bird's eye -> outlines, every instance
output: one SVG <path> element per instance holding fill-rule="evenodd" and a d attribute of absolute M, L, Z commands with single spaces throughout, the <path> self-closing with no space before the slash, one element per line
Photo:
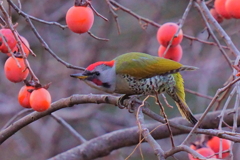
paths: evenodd
<path fill-rule="evenodd" d="M 95 72 L 95 75 L 99 76 L 101 74 L 99 72 Z"/>

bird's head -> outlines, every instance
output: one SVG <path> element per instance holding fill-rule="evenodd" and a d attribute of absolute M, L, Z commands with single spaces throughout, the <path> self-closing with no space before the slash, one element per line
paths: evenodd
<path fill-rule="evenodd" d="M 115 87 L 115 82 L 116 76 L 115 69 L 114 60 L 110 61 L 102 61 L 94 63 L 90 65 L 86 68 L 84 72 L 70 75 L 72 77 L 82 80 L 90 86 L 97 89 L 102 90 L 106 92 L 112 93 L 114 91 Z"/>

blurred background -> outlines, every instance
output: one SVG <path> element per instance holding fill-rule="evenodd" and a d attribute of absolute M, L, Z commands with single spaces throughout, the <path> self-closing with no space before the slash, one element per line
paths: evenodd
<path fill-rule="evenodd" d="M 37 30 L 50 47 L 60 58 L 69 63 L 78 66 L 85 67 L 94 62 L 99 61 L 110 60 L 121 54 L 134 51 L 146 53 L 157 56 L 159 45 L 156 38 L 157 28 L 148 24 L 147 29 L 143 29 L 140 24 L 141 22 L 129 14 L 120 10 L 116 11 L 121 31 L 118 35 L 117 26 L 113 16 L 109 11 L 106 1 L 92 0 L 92 4 L 97 11 L 110 21 L 106 22 L 101 18 L 95 15 L 95 20 L 91 32 L 97 36 L 109 39 L 109 42 L 97 40 L 86 33 L 81 35 L 72 32 L 67 28 L 63 30 L 59 27 L 55 25 L 49 25 L 34 21 L 33 22 Z M 0 147 L 0 160 L 25 160 L 46 159 L 79 145 L 74 138 L 49 115 L 27 126 L 22 129 L 7 140 Z M 29 41 L 31 48 L 38 57 L 29 56 L 30 65 L 42 84 L 52 83 L 49 89 L 53 102 L 63 98 L 68 97 L 74 94 L 106 94 L 97 90 L 91 88 L 82 82 L 69 76 L 69 75 L 80 71 L 67 68 L 50 55 L 43 47 L 32 31 L 26 20 L 12 9 L 12 19 L 14 23 L 18 23 L 17 31 Z M 198 67 L 199 70 L 192 72 L 182 72 L 185 82 L 185 88 L 213 97 L 217 89 L 222 87 L 232 73 L 232 71 L 220 51 L 218 47 L 204 43 L 184 38 L 181 44 L 183 51 L 183 57 L 181 63 Z M 55 113 L 64 119 L 85 138 L 88 140 L 106 133 L 120 129 L 136 126 L 136 121 L 134 115 L 111 105 L 99 104 L 86 104 L 60 110 Z M 188 4 L 189 0 L 184 0 L 176 2 L 176 0 L 137 0 L 133 1 L 125 0 L 116 1 L 140 16 L 147 18 L 159 24 L 167 22 L 179 22 Z M 55 21 L 65 25 L 65 16 L 67 11 L 74 3 L 74 1 L 57 0 L 53 1 L 49 0 L 22 0 L 21 2 L 23 11 L 30 15 L 46 21 Z M 8 57 L 4 54 L 0 54 L 0 64 L 2 68 L 0 71 L 0 115 L 1 119 L 0 123 L 0 127 L 4 126 L 8 120 L 20 111 L 25 109 L 19 105 L 17 99 L 18 92 L 24 83 L 13 83 L 7 80 L 4 74 L 3 68 L 5 61 Z M 194 6 L 187 17 L 182 29 L 185 34 L 202 40 L 213 41 L 206 29 L 200 14 Z M 186 100 L 194 114 L 202 113 L 210 102 L 210 100 L 186 92 Z M 225 20 L 221 25 L 231 38 L 238 49 L 240 45 L 239 37 L 240 25 L 239 21 L 233 20 Z M 109 156 L 102 158 L 98 160 L 122 159 L 126 158 L 133 150 L 135 146 L 120 149 L 113 152 Z M 169 118 L 178 117 L 180 115 L 174 103 L 169 98 L 169 103 L 173 105 L 173 109 L 166 107 L 165 110 Z M 147 159 L 156 159 L 153 150 L 146 143 L 142 145 L 144 156 Z M 170 149 L 170 138 L 158 141 L 164 150 Z M 176 153 L 176 158 L 180 160 L 186 160 L 188 155 L 184 152 Z M 176 144 L 180 144 L 186 135 L 181 135 L 174 138 Z M 135 160 L 140 158 L 139 150 L 136 150 L 130 159 Z M 153 99 L 148 100 L 154 105 L 150 108 L 159 114 L 159 109 L 154 103 Z M 146 117 L 146 123 L 154 123 L 156 122 Z M 236 58 L 226 49 L 227 54 L 234 60 Z M 7 1 L 3 0 L 4 8 L 8 9 Z M 13 0 L 14 4 L 18 4 L 18 0 Z M 221 43 L 223 40 L 218 37 Z M 237 145 L 234 149 L 238 149 Z"/>

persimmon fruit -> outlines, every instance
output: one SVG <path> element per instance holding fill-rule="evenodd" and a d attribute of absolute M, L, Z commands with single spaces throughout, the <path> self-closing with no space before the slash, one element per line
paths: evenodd
<path fill-rule="evenodd" d="M 20 90 L 18 96 L 18 100 L 20 105 L 25 108 L 31 108 L 30 101 L 31 90 L 34 90 L 34 87 L 30 86 L 23 86 Z"/>
<path fill-rule="evenodd" d="M 84 6 L 72 6 L 67 12 L 66 17 L 66 21 L 68 28 L 72 31 L 76 33 L 84 33 L 88 31 L 89 31 L 93 24 L 94 20 L 94 15 L 92 9 L 88 7 Z"/>
<path fill-rule="evenodd" d="M 219 153 L 220 149 L 220 146 L 221 142 L 219 137 L 213 136 L 215 137 L 213 137 L 209 140 L 207 142 L 207 146 L 209 147 L 216 153 Z M 222 140 L 222 151 L 226 151 L 230 149 L 230 144 L 231 144 L 229 140 L 223 139 Z M 229 152 L 225 153 L 222 153 L 222 157 L 221 158 L 225 158 L 229 156 Z M 219 157 L 220 159 L 219 154 L 216 154 L 216 156 L 218 159 Z"/>
<path fill-rule="evenodd" d="M 169 22 L 164 24 L 158 29 L 157 34 L 157 39 L 160 44 L 166 47 L 168 46 L 173 37 L 175 38 L 173 40 L 171 44 L 171 46 L 175 46 L 181 43 L 181 42 L 183 38 L 183 33 L 181 29 L 180 30 L 177 36 L 178 37 L 174 37 L 179 28 L 179 26 L 175 23 Z"/>
<path fill-rule="evenodd" d="M 206 157 L 210 157 L 211 155 L 211 158 L 215 158 L 217 157 L 213 154 L 215 154 L 213 150 L 209 148 L 200 148 L 195 151 L 197 152 L 203 156 Z M 188 154 L 189 158 L 189 160 L 200 160 L 198 158 L 194 158 L 191 154 Z"/>
<path fill-rule="evenodd" d="M 7 53 L 9 52 L 8 47 L 12 50 L 15 46 L 16 46 L 17 42 L 11 30 L 9 29 L 0 29 L 0 34 L 3 36 L 0 36 L 0 51 L 3 53 Z M 5 40 L 5 42 L 3 41 Z M 4 37 L 4 40 L 3 39 Z"/>
<path fill-rule="evenodd" d="M 31 93 L 30 98 L 30 106 L 31 106 L 33 110 L 40 112 L 46 111 L 50 106 L 51 104 L 51 96 L 49 92 L 44 88 L 40 88 L 35 90 Z"/>
<path fill-rule="evenodd" d="M 226 9 L 226 10 L 230 15 L 232 17 L 238 19 L 240 19 L 240 1 L 238 0 L 227 0 L 225 5 Z"/>
<path fill-rule="evenodd" d="M 182 56 L 182 49 L 181 45 L 178 45 L 174 47 L 169 47 L 169 48 L 166 53 L 167 54 L 163 55 L 165 52 L 167 48 L 168 47 L 164 47 L 163 45 L 161 45 L 158 50 L 158 55 L 159 57 L 163 57 L 164 55 L 164 58 L 170 59 L 178 62 L 181 60 Z"/>
<path fill-rule="evenodd" d="M 225 6 L 227 0 L 215 0 L 214 5 L 215 8 L 218 14 L 220 14 L 223 18 L 228 19 L 232 18 L 231 17 L 231 16 L 227 10 L 226 8 L 226 4 Z"/>
<path fill-rule="evenodd" d="M 29 72 L 29 70 L 27 69 L 23 58 L 18 58 L 14 59 L 13 57 L 9 57 L 6 61 L 4 67 L 4 71 L 7 78 L 9 80 L 12 82 L 16 82 L 15 83 L 23 81 L 28 76 Z M 19 67 L 18 65 L 19 63 Z"/>

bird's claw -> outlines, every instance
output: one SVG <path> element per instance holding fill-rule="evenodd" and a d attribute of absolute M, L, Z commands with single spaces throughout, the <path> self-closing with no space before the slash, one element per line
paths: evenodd
<path fill-rule="evenodd" d="M 124 100 L 129 98 L 129 95 L 125 94 L 127 95 L 124 95 L 119 98 L 117 103 L 119 108 L 122 109 L 126 108 L 127 107 L 123 105 L 123 102 Z"/>
<path fill-rule="evenodd" d="M 132 107 L 135 105 L 133 105 L 136 100 L 138 97 L 135 96 L 131 97 L 129 96 L 131 95 L 126 95 L 128 94 L 121 96 L 118 101 L 118 107 L 121 109 L 127 108 L 129 112 L 129 113 L 133 113 L 134 112 L 134 108 Z M 129 102 L 127 106 L 125 106 L 124 107 L 123 102 L 125 99 L 129 99 Z"/>

